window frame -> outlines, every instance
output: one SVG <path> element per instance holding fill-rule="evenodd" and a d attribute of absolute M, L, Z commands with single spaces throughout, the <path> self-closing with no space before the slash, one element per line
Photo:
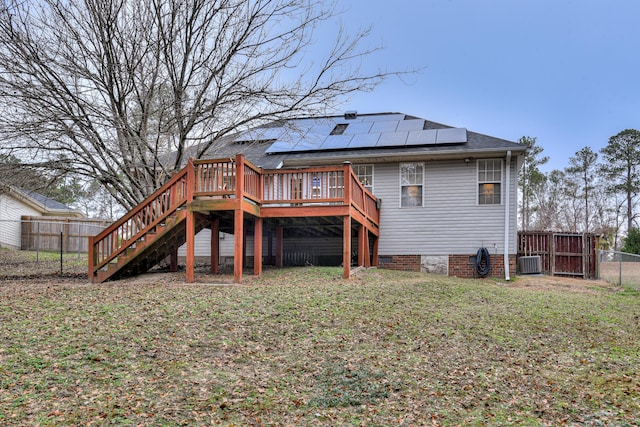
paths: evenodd
<path fill-rule="evenodd" d="M 420 208 L 425 207 L 425 173 L 426 171 L 424 162 L 404 162 L 399 164 L 399 206 L 401 209 L 416 208 Z M 422 180 L 419 184 L 417 183 L 403 184 L 403 165 L 419 165 L 421 169 Z M 421 203 L 414 205 L 403 205 L 403 188 L 406 187 L 417 186 L 418 184 L 421 188 Z"/>
<path fill-rule="evenodd" d="M 489 158 L 485 159 L 476 159 L 476 206 L 500 206 L 504 204 L 504 170 L 504 160 L 500 158 Z M 481 203 L 481 186 L 484 184 L 499 184 L 499 202 L 487 203 Z M 495 179 L 495 172 L 499 170 L 500 178 L 499 180 L 491 179 L 486 179 L 486 173 L 488 169 L 484 167 L 485 177 L 484 181 L 480 179 L 481 168 L 481 164 L 486 162 L 497 162 L 499 165 L 499 169 L 491 169 Z"/>
<path fill-rule="evenodd" d="M 356 176 L 361 183 L 373 194 L 374 192 L 374 165 L 372 164 L 358 164 L 356 165 L 352 165 L 352 167 Z M 361 167 L 362 168 L 368 168 L 370 167 L 371 169 L 371 173 L 367 175 L 365 172 L 365 176 L 369 176 L 371 180 L 371 183 L 367 185 L 362 180 L 362 176 L 358 173 Z"/>

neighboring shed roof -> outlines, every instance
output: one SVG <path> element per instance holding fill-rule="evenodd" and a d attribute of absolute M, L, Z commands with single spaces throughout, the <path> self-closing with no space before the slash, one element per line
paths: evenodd
<path fill-rule="evenodd" d="M 340 163 L 344 161 L 359 162 L 377 162 L 402 160 L 407 158 L 416 159 L 473 157 L 490 157 L 511 150 L 515 154 L 526 150 L 525 146 L 514 142 L 438 123 L 401 113 L 362 114 L 361 115 L 300 118 L 280 122 L 238 133 L 222 140 L 208 150 L 205 157 L 214 158 L 232 157 L 241 152 L 253 163 L 264 168 L 276 168 L 285 165 L 295 166 Z"/>
<path fill-rule="evenodd" d="M 12 196 L 31 206 L 43 215 L 55 215 L 64 216 L 85 217 L 82 213 L 64 204 L 31 190 L 25 190 L 10 186 L 0 186 L 3 192 Z"/>
<path fill-rule="evenodd" d="M 50 210 L 73 210 L 73 209 L 64 204 L 52 199 L 45 196 L 34 191 L 24 190 L 18 190 L 28 197 Z"/>

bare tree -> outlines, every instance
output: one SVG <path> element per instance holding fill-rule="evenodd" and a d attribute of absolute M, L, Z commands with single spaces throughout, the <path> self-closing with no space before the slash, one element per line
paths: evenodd
<path fill-rule="evenodd" d="M 535 199 L 534 201 L 538 209 L 536 213 L 536 218 L 533 224 L 535 229 L 542 230 L 561 230 L 564 226 L 561 218 L 561 214 L 564 204 L 564 193 L 565 173 L 556 169 L 551 171 L 541 183 L 539 191 L 535 191 L 533 195 Z"/>
<path fill-rule="evenodd" d="M 337 16 L 335 7 L 319 0 L 81 0 L 76 2 L 45 0 L 36 2 L 5 0 L 0 7 L 0 133 L 5 149 L 23 157 L 27 153 L 32 164 L 97 179 L 124 207 L 131 208 L 182 166 L 187 155 L 198 158 L 227 134 L 275 120 L 308 114 L 328 114 L 354 92 L 370 90 L 391 73 L 385 71 L 363 72 L 360 64 L 377 47 L 363 47 L 369 32 L 368 28 L 350 35 L 338 27 L 332 40 L 323 39 L 324 57 L 309 56 L 317 28 L 332 23 Z M 175 153 L 169 165 L 160 159 L 168 152 Z"/>

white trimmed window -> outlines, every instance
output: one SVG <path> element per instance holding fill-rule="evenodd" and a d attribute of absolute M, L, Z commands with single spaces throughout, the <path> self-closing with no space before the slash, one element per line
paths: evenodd
<path fill-rule="evenodd" d="M 478 205 L 488 205 L 501 204 L 502 164 L 502 159 L 488 159 L 486 160 L 477 160 L 478 170 Z"/>
<path fill-rule="evenodd" d="M 410 207 L 423 206 L 423 191 L 424 169 L 424 163 L 404 163 L 400 165 L 401 202 L 401 207 Z"/>
<path fill-rule="evenodd" d="M 367 190 L 373 193 L 373 165 L 353 165 L 352 167 L 357 177 Z"/>

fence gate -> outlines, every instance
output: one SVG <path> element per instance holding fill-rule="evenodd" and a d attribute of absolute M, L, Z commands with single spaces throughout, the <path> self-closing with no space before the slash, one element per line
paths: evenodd
<path fill-rule="evenodd" d="M 518 256 L 541 256 L 542 271 L 547 274 L 554 275 L 566 275 L 592 279 L 596 277 L 596 235 L 589 233 L 561 233 L 529 231 L 525 232 L 518 232 Z"/>

